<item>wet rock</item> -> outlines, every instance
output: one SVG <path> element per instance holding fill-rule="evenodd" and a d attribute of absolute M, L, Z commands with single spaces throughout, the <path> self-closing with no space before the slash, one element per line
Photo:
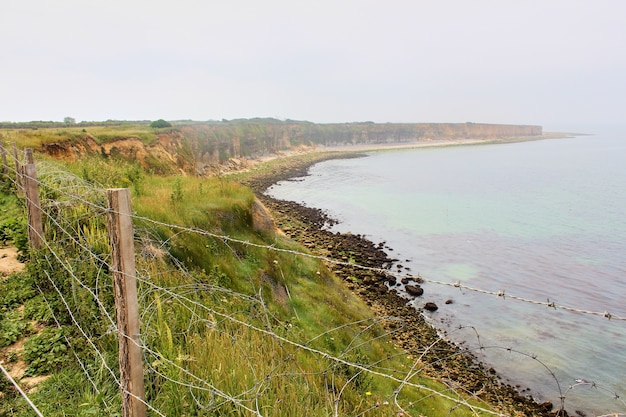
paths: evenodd
<path fill-rule="evenodd" d="M 423 288 L 418 285 L 406 285 L 405 288 L 406 292 L 410 295 L 415 296 L 421 296 L 424 292 Z"/>
<path fill-rule="evenodd" d="M 426 302 L 423 308 L 428 311 L 433 312 L 439 309 L 435 302 Z"/>

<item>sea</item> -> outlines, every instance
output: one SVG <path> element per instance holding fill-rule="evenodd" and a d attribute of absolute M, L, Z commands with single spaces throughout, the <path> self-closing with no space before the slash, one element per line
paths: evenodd
<path fill-rule="evenodd" d="M 268 196 L 322 209 L 340 223 L 328 227 L 333 231 L 360 234 L 375 243 L 383 243 L 389 256 L 398 260 L 392 271 L 425 278 L 423 297 L 406 299 L 451 341 L 469 350 L 488 366 L 494 368 L 505 383 L 516 386 L 521 393 L 541 402 L 549 401 L 573 414 L 592 416 L 626 412 L 626 128 L 595 128 L 574 137 L 509 143 L 419 148 L 367 152 L 365 157 L 325 161 L 312 166 L 308 176 L 281 182 L 268 189 Z M 436 303 L 440 309 L 431 313 L 419 311 L 427 300 Z"/>

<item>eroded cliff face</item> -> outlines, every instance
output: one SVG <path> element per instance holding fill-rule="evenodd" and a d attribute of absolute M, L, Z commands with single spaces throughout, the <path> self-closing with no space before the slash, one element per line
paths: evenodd
<path fill-rule="evenodd" d="M 187 159 L 184 152 L 186 139 L 182 133 L 174 131 L 166 134 L 158 134 L 156 142 L 151 144 L 145 144 L 139 137 L 122 137 L 103 143 L 98 143 L 94 137 L 88 134 L 79 140 L 68 140 L 43 144 L 41 151 L 53 157 L 70 161 L 75 161 L 86 156 L 100 155 L 107 158 L 119 158 L 130 161 L 136 161 L 145 168 L 152 170 L 157 173 L 192 172 L 195 168 L 195 162 L 193 157 Z"/>
<path fill-rule="evenodd" d="M 543 132 L 541 126 L 467 123 L 376 124 L 370 123 L 318 124 L 306 122 L 282 121 L 271 119 L 252 119 L 227 122 L 177 124 L 174 128 L 156 135 L 156 140 L 148 144 L 137 137 L 118 138 L 100 143 L 95 137 L 86 134 L 79 140 L 63 140 L 42 145 L 41 151 L 55 157 L 72 161 L 87 155 L 94 155 L 136 161 L 145 168 L 159 174 L 179 173 L 204 174 L 219 171 L 225 162 L 239 168 L 247 159 L 288 149 L 297 146 L 335 146 L 421 142 L 442 140 L 481 139 L 493 139 L 540 136 Z"/>
<path fill-rule="evenodd" d="M 542 136 L 542 126 L 520 125 L 506 125 L 471 123 L 430 123 L 408 124 L 391 124 L 358 123 L 356 124 L 340 124 L 318 125 L 304 134 L 309 139 L 316 138 L 327 146 L 357 144 L 380 143 L 399 143 L 459 139 L 494 139 L 515 137 Z"/>

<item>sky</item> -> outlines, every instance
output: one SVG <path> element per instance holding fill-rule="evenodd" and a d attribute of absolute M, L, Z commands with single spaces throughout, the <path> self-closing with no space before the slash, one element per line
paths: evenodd
<path fill-rule="evenodd" d="M 626 124 L 626 0 L 376 0 L 175 0 L 2 0 L 0 7 L 0 121 L 62 120 L 69 116 L 79 121 L 180 119 L 205 120 L 269 117 L 317 122 L 470 122 L 525 124 L 566 127 L 584 124 Z"/>

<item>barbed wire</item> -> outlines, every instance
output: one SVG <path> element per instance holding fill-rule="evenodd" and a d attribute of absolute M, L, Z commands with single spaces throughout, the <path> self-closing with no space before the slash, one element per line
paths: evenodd
<path fill-rule="evenodd" d="M 563 390 L 556 374 L 550 367 L 535 354 L 530 354 L 508 346 L 486 345 L 482 343 L 478 329 L 474 326 L 460 326 L 455 330 L 471 329 L 475 335 L 477 342 L 477 346 L 470 348 L 465 347 L 462 352 L 473 353 L 483 352 L 487 350 L 495 350 L 504 351 L 530 359 L 539 364 L 550 376 L 553 380 L 557 388 L 561 405 L 561 409 L 565 409 L 565 401 L 569 392 L 573 391 L 576 387 L 587 386 L 609 393 L 611 397 L 621 403 L 622 406 L 626 407 L 626 401 L 613 389 L 608 386 L 589 380 L 582 378 L 577 378 L 574 384 L 569 384 L 567 389 Z"/>
<path fill-rule="evenodd" d="M 389 379 L 399 384 L 393 399 L 398 409 L 405 411 L 396 400 L 403 387 L 408 386 L 423 390 L 467 407 L 475 413 L 482 412 L 498 415 L 503 414 L 471 405 L 465 401 L 415 383 L 409 380 L 420 373 L 416 360 L 410 371 L 402 378 L 375 370 L 370 365 L 366 366 L 342 358 L 346 351 L 340 356 L 335 356 L 317 349 L 312 348 L 310 344 L 313 340 L 337 329 L 332 329 L 319 335 L 305 343 L 298 343 L 269 330 L 245 322 L 231 315 L 222 313 L 196 302 L 185 295 L 194 290 L 200 288 L 198 282 L 169 288 L 156 285 L 147 274 L 147 278 L 137 277 L 141 283 L 151 289 L 141 295 L 147 297 L 150 291 L 158 291 L 178 300 L 190 303 L 196 308 L 206 311 L 211 316 L 215 316 L 263 334 L 297 349 L 312 353 L 335 363 L 351 367 L 361 372 Z M 134 220 L 178 230 L 177 234 L 192 233 L 212 238 L 221 241 L 226 245 L 232 243 L 314 259 L 331 264 L 357 268 L 383 275 L 404 278 L 413 275 L 401 275 L 382 268 L 369 267 L 300 251 L 282 248 L 272 245 L 259 244 L 211 232 L 197 228 L 193 228 L 156 221 L 143 216 L 131 215 Z M 543 302 L 508 294 L 504 290 L 496 292 L 484 290 L 463 285 L 459 282 L 451 283 L 418 277 L 426 282 L 458 288 L 482 294 L 500 297 L 546 307 L 602 317 L 612 320 L 626 320 L 622 317 L 613 315 L 606 311 L 600 312 L 559 305 L 549 299 Z M 48 219 L 64 234 L 66 239 L 81 249 L 101 265 L 101 271 L 105 266 L 110 272 L 114 269 L 100 256 L 74 236 L 80 235 L 80 230 L 59 222 L 56 216 L 44 211 Z M 98 202 L 94 202 L 79 193 L 72 193 L 67 190 L 77 190 L 70 186 L 59 188 L 54 187 L 42 180 L 36 180 L 39 184 L 69 199 L 68 205 L 78 202 L 93 208 L 96 213 L 103 214 L 112 211 Z M 162 377 L 180 385 L 192 389 L 205 389 L 225 400 L 261 416 L 257 405 L 256 410 L 245 405 L 239 399 L 219 390 L 202 378 L 189 373 L 188 377 L 195 378 L 206 387 L 191 385 L 182 381 L 178 381 L 160 373 Z M 97 293 L 97 284 L 94 291 L 74 274 L 70 265 L 43 239 L 48 249 L 68 273 L 68 275 L 91 295 L 107 317 L 113 330 L 119 334 L 119 330 L 103 305 Z M 243 297 L 248 301 L 262 304 L 262 296 L 255 297 L 238 293 L 216 286 L 208 285 L 203 288 L 209 291 L 221 291 L 237 297 Z M 184 369 L 160 353 L 153 350 L 142 340 L 141 347 L 148 353 L 178 368 L 182 373 Z M 526 356 L 541 363 L 558 381 L 550 369 L 534 356 L 498 346 L 482 346 L 478 349 L 503 349 Z M 71 316 L 72 315 L 70 307 L 60 290 L 46 271 L 48 278 L 63 301 Z M 573 385 L 560 395 L 562 402 L 573 387 L 589 384 L 595 388 L 600 386 L 594 383 L 581 382 Z M 90 341 L 89 337 L 72 316 L 75 323 L 85 338 Z M 106 360 L 94 345 L 96 353 L 106 367 Z M 356 348 L 360 345 L 351 345 L 358 339 L 354 338 L 346 349 Z M 193 317 L 210 322 L 191 310 Z M 426 347 L 420 358 L 429 350 L 433 348 L 434 344 Z M 112 370 L 107 367 L 117 384 L 120 384 Z M 616 393 L 604 388 L 603 389 L 619 398 Z M 149 303 L 143 314 L 150 312 Z M 134 339 L 126 335 L 122 335 L 135 343 Z M 84 190 L 93 190 L 85 185 Z M 387 318 L 378 318 L 382 322 Z M 183 267 L 179 262 L 177 267 Z M 105 190 L 98 190 L 98 194 Z M 152 410 L 161 415 L 157 410 Z M 85 219 L 90 215 L 84 215 Z M 263 304 L 263 310 L 267 310 Z M 146 322 L 150 322 L 149 316 Z M 344 325 L 354 325 L 354 323 Z"/>
<path fill-rule="evenodd" d="M 93 293 L 91 289 L 81 282 L 77 278 L 69 266 L 64 263 L 60 256 L 58 256 L 52 247 L 46 242 L 47 249 L 53 254 L 66 270 L 72 278 L 73 278 L 86 290 L 91 294 L 94 299 L 100 306 L 101 310 L 105 312 L 109 320 L 111 328 L 117 333 L 121 333 L 110 316 L 108 314 L 96 294 Z M 73 235 L 73 231 L 68 231 L 52 216 L 48 215 L 48 217 L 58 228 L 64 232 L 70 241 L 87 252 L 96 259 L 104 263 L 102 259 L 79 241 Z M 50 276 L 46 273 L 48 278 L 63 301 L 75 324 L 86 339 L 91 342 L 91 338 L 84 331 L 75 318 L 65 298 Z M 222 392 L 214 386 L 209 386 L 212 393 L 220 395 L 224 399 L 231 401 L 249 411 L 255 411 L 243 405 L 240 401 L 239 401 Z M 145 351 L 156 355 L 166 362 L 173 363 L 162 355 L 150 348 L 145 344 L 141 346 Z M 90 343 L 92 347 L 97 353 L 106 367 L 106 363 L 102 355 L 94 344 Z M 116 383 L 120 386 L 120 383 L 115 376 L 110 368 L 107 368 L 115 379 Z M 127 338 L 134 343 L 138 343 L 127 335 L 121 335 Z M 200 381 L 207 384 L 202 378 L 196 377 Z M 88 201 L 80 198 L 82 202 Z M 112 267 L 108 265 L 109 268 L 112 272 Z M 91 204 L 97 208 L 97 205 Z M 185 370 L 187 374 L 191 374 Z M 180 384 L 185 384 L 179 381 Z"/>
<path fill-rule="evenodd" d="M 65 264 L 61 258 L 48 243 L 44 240 L 48 249 L 55 257 L 60 264 L 64 267 L 71 277 L 77 281 L 82 287 L 90 293 L 96 302 L 98 302 L 102 311 L 106 312 L 106 308 L 102 304 L 97 296 L 92 292 L 90 288 L 81 282 L 72 271 L 70 266 Z M 82 333 L 86 340 L 91 341 L 91 339 L 85 332 L 75 318 L 68 303 L 60 290 L 56 285 L 47 272 L 46 275 L 63 301 L 67 309 L 71 316 L 74 323 Z M 65 232 L 69 239 L 72 242 L 100 260 L 101 259 L 94 254 L 85 246 L 72 236 L 72 232 L 66 231 L 56 220 L 53 216 L 48 216 L 59 228 Z M 220 391 L 216 387 L 211 387 L 211 392 L 216 393 L 226 400 L 233 401 L 236 405 L 245 407 L 249 412 L 253 410 L 242 405 L 241 402 Z M 91 343 L 92 347 L 98 354 L 103 362 L 105 363 L 103 356 L 97 349 L 93 343 Z M 112 327 L 119 333 L 119 329 L 116 329 L 115 324 L 110 316 L 107 314 Z M 141 347 L 146 351 L 155 354 L 155 351 L 145 345 Z M 170 360 L 159 354 L 161 359 L 173 364 Z M 221 316 L 226 319 L 230 318 L 229 314 Z M 208 383 L 201 378 L 197 378 L 204 383 Z M 115 378 L 117 384 L 120 385 L 119 381 Z M 130 339 L 127 335 L 121 335 Z M 345 360 L 343 364 L 349 364 Z M 112 373 L 112 369 L 106 368 Z M 268 332 L 270 335 L 276 333 Z M 172 294 L 178 296 L 180 295 Z"/>
<path fill-rule="evenodd" d="M 342 261 L 323 256 L 290 249 L 281 248 L 274 245 L 265 245 L 218 234 L 198 228 L 165 223 L 142 216 L 132 215 L 134 219 L 180 230 L 180 232 L 187 232 L 209 237 L 220 240 L 272 251 L 286 253 L 297 256 L 306 257 L 339 266 L 345 266 L 364 270 L 378 274 L 400 278 L 417 278 L 426 282 L 439 285 L 457 288 L 487 295 L 495 296 L 504 299 L 508 298 L 514 300 L 535 305 L 539 305 L 555 309 L 561 309 L 566 311 L 597 316 L 603 317 L 611 320 L 626 321 L 626 317 L 617 316 L 607 311 L 602 312 L 576 308 L 564 305 L 558 304 L 547 297 L 547 301 L 539 301 L 511 294 L 507 294 L 505 290 L 495 291 L 491 291 L 473 287 L 463 284 L 458 281 L 453 283 L 430 279 L 419 275 L 416 277 L 410 274 L 402 275 L 386 269 L 361 265 L 353 262 Z"/>
<path fill-rule="evenodd" d="M 32 410 L 40 417 L 43 417 L 43 415 L 27 394 L 19 385 L 11 375 L 4 367 L 0 360 L 0 369 L 4 375 L 12 384 L 18 392 L 24 399 Z"/>
<path fill-rule="evenodd" d="M 195 284 L 178 286 L 174 289 L 170 288 L 157 287 L 154 283 L 147 281 L 146 283 L 153 286 L 153 291 L 160 290 L 166 292 L 171 299 L 187 299 L 187 297 L 180 297 L 184 294 L 179 290 L 182 288 L 192 294 L 196 292 L 192 289 L 197 289 Z M 361 329 L 361 333 L 366 331 L 369 328 L 387 318 L 375 318 L 351 323 L 332 329 L 317 336 L 307 342 L 307 345 L 316 339 L 324 335 L 351 325 L 358 325 L 366 322 L 367 321 L 373 321 L 373 323 Z M 344 355 L 353 349 L 357 348 L 359 346 L 353 346 L 352 341 L 344 350 L 340 357 Z M 255 298 L 244 296 L 247 300 L 261 304 L 262 304 L 262 297 Z M 211 318 L 210 323 L 211 328 L 215 329 L 215 321 L 212 313 L 208 313 Z M 192 308 L 185 306 L 185 308 L 192 312 L 192 314 L 196 314 Z M 233 316 L 229 314 L 223 316 L 223 318 L 230 318 Z M 200 308 L 204 308 L 203 304 L 196 304 L 196 306 Z M 362 343 L 368 343 L 377 338 L 364 342 Z M 276 334 L 274 332 L 270 332 L 271 336 Z M 358 335 L 351 340 L 356 340 Z M 372 364 L 367 366 L 372 368 Z M 208 288 L 212 288 L 212 286 L 208 286 Z"/>
<path fill-rule="evenodd" d="M 285 253 L 318 260 L 334 265 L 351 267 L 379 274 L 397 278 L 417 278 L 425 282 L 437 285 L 456 288 L 480 294 L 493 296 L 503 299 L 509 299 L 529 304 L 542 306 L 554 309 L 606 318 L 609 320 L 626 321 L 626 317 L 620 316 L 612 313 L 607 310 L 599 311 L 573 307 L 558 303 L 547 296 L 545 301 L 541 301 L 508 293 L 504 290 L 495 291 L 478 288 L 463 284 L 459 281 L 450 282 L 432 279 L 420 275 L 416 277 L 411 274 L 401 274 L 388 269 L 361 265 L 354 262 L 348 262 L 314 254 L 291 249 L 281 248 L 274 245 L 264 245 L 204 230 L 199 228 L 167 223 L 137 215 L 130 215 L 133 219 L 159 226 L 177 230 L 181 233 L 191 233 L 213 238 L 225 242 L 229 242 L 251 247 Z M 61 189 L 55 188 L 38 179 L 32 179 L 37 181 L 39 185 L 51 189 L 94 208 L 98 211 L 104 213 L 126 214 L 118 213 L 107 207 L 89 200 L 82 196 L 76 194 L 68 193 Z M 106 189 L 97 189 L 100 193 L 105 193 Z M 80 181 L 85 181 L 76 177 Z"/>
<path fill-rule="evenodd" d="M 450 396 L 423 385 L 409 382 L 391 375 L 376 371 L 360 364 L 348 361 L 307 345 L 293 341 L 285 337 L 264 329 L 245 322 L 232 316 L 220 312 L 188 298 L 172 292 L 166 288 L 159 287 L 160 290 L 173 296 L 195 305 L 213 315 L 218 316 L 226 320 L 237 324 L 259 333 L 266 335 L 304 351 L 307 351 L 328 360 L 357 369 L 361 371 L 387 379 L 392 381 L 423 390 L 442 397 L 453 402 L 462 404 L 473 410 L 481 411 L 489 414 L 502 415 L 502 414 L 480 407 L 472 405 L 463 400 L 456 399 Z M 143 281 L 145 283 L 156 287 L 154 283 Z"/>
<path fill-rule="evenodd" d="M 62 292 L 54 281 L 50 276 L 47 271 L 44 271 L 49 281 L 59 296 L 65 307 L 74 325 L 100 359 L 102 364 L 111 376 L 120 390 L 146 405 L 151 410 L 161 417 L 166 417 L 165 415 L 151 405 L 146 402 L 145 399 L 139 397 L 125 389 L 121 382 L 111 367 L 107 363 L 106 359 L 102 353 L 95 344 L 92 339 L 82 327 L 76 318 L 70 306 Z M 127 335 L 122 335 L 131 341 L 135 339 Z M 121 333 L 118 329 L 116 333 Z M 115 326 L 114 322 L 111 326 Z"/>
<path fill-rule="evenodd" d="M 160 353 L 143 344 L 141 346 L 145 351 L 162 360 L 197 381 L 203 384 L 204 386 L 193 385 L 182 381 L 173 379 L 166 375 L 151 367 L 154 372 L 159 374 L 162 377 L 178 385 L 190 388 L 198 389 L 207 391 L 222 398 L 227 401 L 232 403 L 237 406 L 261 416 L 261 414 L 257 411 L 247 406 L 240 400 L 227 394 L 202 378 L 197 376 Z"/>
<path fill-rule="evenodd" d="M 244 325 L 253 330 L 260 331 L 264 334 L 301 349 L 305 345 L 294 342 L 280 336 L 273 332 L 253 326 L 235 318 L 229 314 L 224 314 L 211 309 L 200 303 L 190 299 L 180 294 L 180 292 L 174 292 L 169 288 L 157 287 L 153 282 L 146 281 L 145 283 L 169 295 L 173 299 L 183 300 L 189 302 L 202 309 L 208 311 L 211 316 L 217 315 L 226 320 L 233 321 L 240 325 Z M 369 366 L 365 367 L 359 364 L 352 362 L 346 361 L 339 357 L 329 355 L 325 358 L 352 367 L 358 366 L 361 372 L 372 372 Z M 158 357 L 166 361 L 171 365 L 191 376 L 188 371 L 173 362 L 159 353 Z M 219 392 L 218 395 L 229 401 L 239 404 L 237 399 L 222 392 Z M 200 388 L 195 385 L 190 386 L 182 381 L 181 386 Z M 204 384 L 208 384 L 206 381 L 196 376 L 193 376 Z M 348 347 L 344 350 L 344 354 L 351 349 L 349 344 Z M 145 350 L 152 351 L 148 346 L 142 346 Z M 173 382 L 180 382 L 168 377 L 167 379 Z M 440 394 L 440 391 L 433 391 L 430 393 Z M 469 405 L 464 402 L 460 403 L 464 405 Z M 319 353 L 319 351 L 313 350 L 313 352 Z M 378 375 L 388 375 L 379 373 Z M 449 400 L 452 397 L 447 396 Z M 210 390 L 213 388 L 205 388 Z M 457 398 L 456 402 L 460 402 Z M 409 385 L 415 385 L 410 383 Z"/>
<path fill-rule="evenodd" d="M 161 417 L 165 417 L 165 415 L 146 402 L 143 398 L 138 397 L 124 388 L 114 372 L 108 365 L 104 356 L 93 341 L 91 336 L 82 328 L 64 295 L 50 275 L 45 269 L 43 272 L 54 289 L 65 307 L 74 325 L 98 357 L 117 385 L 122 391 L 143 403 L 151 410 Z M 120 333 L 115 322 L 98 296 L 92 289 L 81 281 L 75 274 L 69 261 L 63 259 L 45 237 L 34 231 L 39 237 L 49 252 L 67 273 L 70 278 L 90 294 L 102 313 L 109 321 L 111 330 Z M 64 233 L 68 240 L 83 250 L 103 265 L 107 264 L 101 258 L 78 240 L 74 237 L 80 234 L 76 229 L 67 232 L 64 226 L 59 223 L 55 217 L 46 211 L 42 211 L 46 216 L 58 229 Z M 51 269 L 54 269 L 50 260 L 45 254 L 44 258 L 48 263 Z M 127 335 L 121 335 L 133 341 L 135 340 Z M 55 315 L 55 320 L 58 324 L 58 320 Z M 39 185 L 43 183 L 38 180 Z M 27 196 L 23 197 L 28 200 Z"/>
<path fill-rule="evenodd" d="M 168 288 L 160 287 L 150 281 L 146 280 L 145 284 L 152 286 L 154 291 L 160 290 L 168 295 L 172 299 L 185 300 L 189 301 L 190 300 L 181 293 L 180 288 L 185 288 L 190 294 L 194 294 L 195 292 L 191 291 L 190 285 L 184 285 L 180 287 L 172 288 Z M 377 318 L 354 322 L 335 328 L 323 333 L 304 343 L 304 345 L 308 345 L 316 339 L 332 332 L 351 325 L 357 325 L 365 323 L 366 321 L 370 321 L 374 322 L 365 328 L 362 328 L 361 332 L 367 331 L 366 329 L 387 319 L 392 320 L 400 320 L 396 318 L 377 317 Z M 353 346 L 353 342 L 350 342 L 339 357 L 333 356 L 333 361 L 336 358 L 340 358 L 351 350 L 359 346 Z M 209 321 L 211 328 L 215 328 L 214 310 L 209 310 L 210 321 Z M 207 309 L 204 305 L 194 301 L 191 301 L 200 309 Z M 221 318 L 228 320 L 234 318 L 231 314 L 224 314 Z M 244 296 L 252 301 L 252 302 L 261 303 L 260 299 L 250 299 L 250 297 Z M 363 341 L 363 344 L 368 343 L 376 339 L 376 338 Z M 277 336 L 276 333 L 270 331 L 268 334 L 273 336 Z M 368 368 L 372 369 L 374 368 L 373 364 L 369 364 Z M 189 311 L 194 311 L 189 307 L 185 306 Z M 396 331 L 392 331 L 386 335 L 388 335 Z M 356 335 L 352 340 L 356 340 Z M 301 346 L 301 344 L 296 344 L 296 346 Z M 353 362 L 343 362 L 352 364 Z M 142 281 L 141 277 L 137 278 Z M 195 287 L 192 283 L 191 287 Z M 361 369 L 359 373 L 363 372 Z M 379 336 L 378 338 L 385 336 Z M 441 340 L 440 338 L 437 342 Z"/>
<path fill-rule="evenodd" d="M 63 338 L 67 346 L 71 348 L 73 354 L 81 369 L 89 381 L 93 388 L 96 393 L 100 394 L 101 392 L 93 377 L 91 375 L 83 361 L 77 353 L 72 343 L 65 333 L 63 334 Z M 55 312 L 41 287 L 37 284 L 37 289 L 38 289 L 57 327 L 57 328 L 61 328 L 62 326 Z M 111 406 L 103 397 L 102 400 L 110 415 L 112 412 Z"/>

